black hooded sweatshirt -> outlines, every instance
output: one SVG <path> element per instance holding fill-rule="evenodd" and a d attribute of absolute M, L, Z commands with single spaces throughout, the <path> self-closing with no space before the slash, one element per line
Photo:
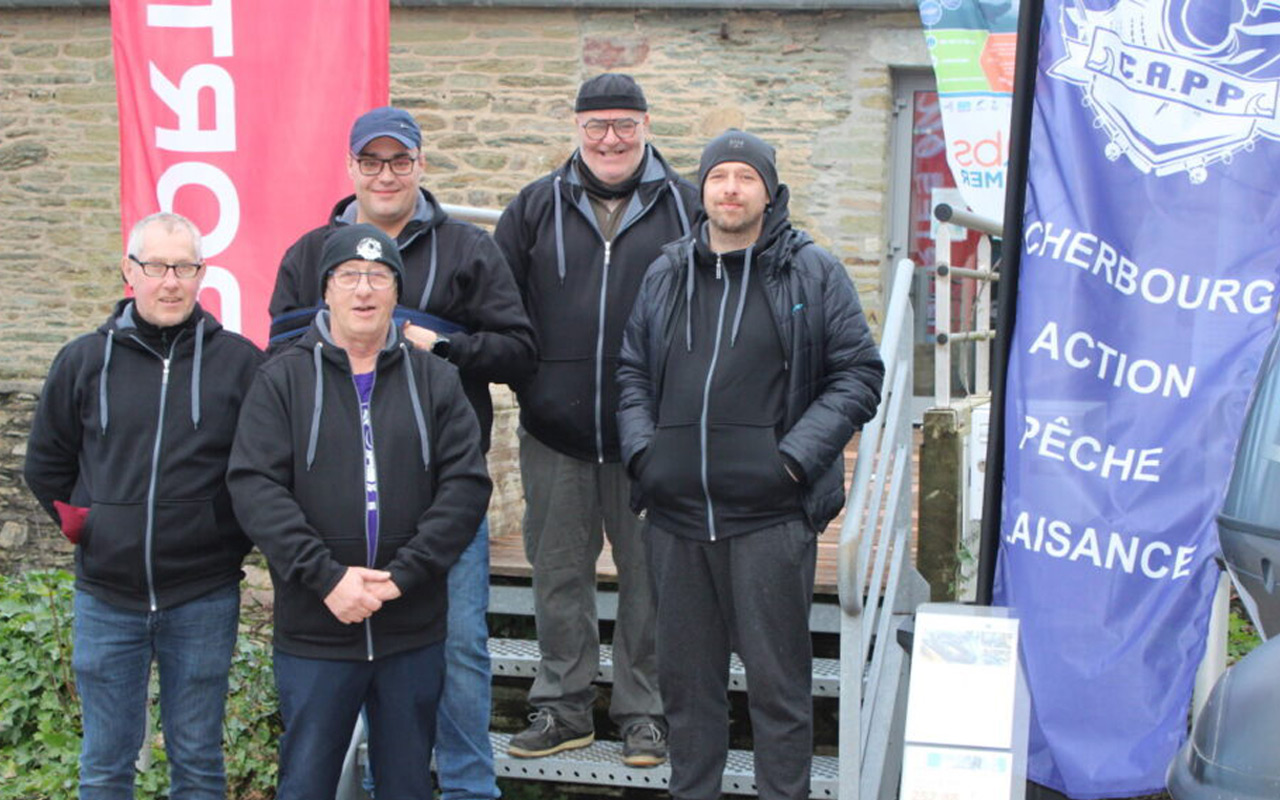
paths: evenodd
<path fill-rule="evenodd" d="M 346 660 L 373 660 L 443 640 L 446 630 L 448 570 L 472 541 L 487 507 L 492 487 L 479 444 L 479 430 L 453 366 L 408 344 L 394 325 L 377 359 L 369 413 L 378 486 L 378 534 L 375 553 L 369 553 L 363 435 L 360 404 L 347 353 L 332 341 L 326 310 L 315 317 L 306 333 L 261 369 L 244 402 L 227 476 L 238 516 L 269 562 L 274 590 L 274 646 L 300 657 Z M 323 602 L 350 565 L 388 570 L 402 593 L 359 626 L 340 623 Z"/>
<path fill-rule="evenodd" d="M 184 324 L 159 329 L 138 317 L 133 300 L 122 300 L 103 326 L 68 343 L 53 361 L 33 420 L 25 466 L 26 483 L 55 522 L 54 500 L 90 509 L 75 556 L 77 587 L 104 601 L 131 610 L 163 610 L 197 598 L 241 578 L 241 562 L 251 546 L 234 515 L 224 479 L 240 406 L 264 355 L 249 340 L 226 330 L 197 304 Z"/>
<path fill-rule="evenodd" d="M 628 201 L 613 239 L 604 239 L 578 168 L 578 154 L 552 173 L 526 186 L 504 211 L 494 234 L 512 269 L 537 335 L 539 358 L 537 374 L 517 386 L 521 427 L 543 444 L 573 458 L 597 463 L 618 462 L 619 450 L 616 420 L 618 390 L 615 377 L 622 332 L 644 274 L 665 244 L 688 234 L 699 210 L 696 188 L 667 165 L 656 149 L 648 145 L 638 184 Z"/>
<path fill-rule="evenodd" d="M 458 367 L 467 396 L 480 422 L 482 447 L 488 451 L 493 414 L 489 383 L 516 383 L 532 375 L 537 366 L 533 331 L 510 271 L 493 238 L 477 226 L 449 217 L 430 192 L 421 188 L 415 214 L 396 238 L 405 268 L 397 322 L 407 319 L 450 339 L 447 360 Z M 272 317 L 270 353 L 277 353 L 304 334 L 316 312 L 323 307 L 320 261 L 325 239 L 333 229 L 356 222 L 357 208 L 354 194 L 336 203 L 329 223 L 305 234 L 288 249 L 281 263 L 269 307 Z"/>

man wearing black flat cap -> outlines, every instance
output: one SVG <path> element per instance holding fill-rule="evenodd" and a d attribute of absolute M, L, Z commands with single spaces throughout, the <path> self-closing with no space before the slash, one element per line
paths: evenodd
<path fill-rule="evenodd" d="M 705 147 L 699 172 L 707 221 L 690 235 L 667 246 L 644 280 L 621 349 L 619 426 L 623 460 L 635 480 L 637 509 L 647 510 L 645 540 L 658 597 L 657 630 L 660 682 L 671 740 L 671 796 L 677 800 L 714 800 L 720 796 L 729 738 L 728 667 L 732 648 L 746 667 L 758 794 L 764 800 L 807 800 L 812 746 L 811 647 L 808 618 L 813 593 L 817 536 L 844 505 L 843 449 L 857 427 L 875 416 L 884 370 L 852 283 L 839 260 L 789 224 L 788 189 L 778 181 L 773 148 L 752 134 L 730 129 Z"/>
<path fill-rule="evenodd" d="M 536 757 L 591 744 L 594 738 L 592 711 L 599 646 L 595 599 L 597 557 L 607 534 L 618 573 L 619 601 L 613 640 L 613 687 L 609 713 L 623 735 L 623 761 L 631 766 L 654 766 L 666 760 L 665 727 L 656 679 L 654 610 L 638 520 L 628 506 L 629 484 L 621 464 L 615 416 L 618 396 L 615 374 L 623 327 L 645 271 L 665 243 L 687 234 L 698 210 L 696 189 L 672 170 L 648 140 L 648 104 L 640 87 L 629 75 L 606 73 L 583 82 L 574 107 L 578 147 L 565 164 L 524 188 L 505 211 L 494 234 L 514 273 L 539 343 L 538 373 L 517 387 L 520 404 L 520 463 L 526 503 L 524 531 L 526 553 L 532 567 L 541 662 L 530 695 L 532 726 L 512 738 L 508 752 L 519 757 Z"/>

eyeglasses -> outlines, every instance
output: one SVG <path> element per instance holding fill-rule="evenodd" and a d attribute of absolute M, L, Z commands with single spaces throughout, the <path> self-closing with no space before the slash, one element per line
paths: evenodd
<path fill-rule="evenodd" d="M 591 141 L 599 141 L 604 138 L 611 127 L 619 139 L 629 140 L 635 137 L 642 122 L 631 118 L 619 118 L 610 120 L 602 119 L 591 119 L 581 126 L 586 138 Z"/>
<path fill-rule="evenodd" d="M 196 277 L 204 265 L 202 262 L 186 262 L 168 263 L 160 261 L 142 261 L 132 254 L 127 257 L 139 266 L 145 276 L 152 278 L 163 278 L 171 268 L 178 279 L 190 279 Z"/>
<path fill-rule="evenodd" d="M 370 290 L 381 291 L 391 287 L 395 281 L 395 276 L 392 272 L 384 270 L 370 270 L 366 271 L 351 269 L 339 269 L 333 273 L 332 280 L 335 285 L 344 290 L 355 290 L 358 286 L 362 276 L 366 277 Z"/>
<path fill-rule="evenodd" d="M 386 159 L 362 155 L 354 156 L 361 174 L 368 177 L 373 177 L 381 174 L 386 164 L 394 175 L 404 176 L 412 173 L 416 161 L 415 157 L 403 154 Z"/>

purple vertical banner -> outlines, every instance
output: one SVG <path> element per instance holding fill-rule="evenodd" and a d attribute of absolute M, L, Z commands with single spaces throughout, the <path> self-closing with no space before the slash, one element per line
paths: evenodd
<path fill-rule="evenodd" d="M 1220 507 L 1252 383 L 1276 314 L 1276 287 L 1280 272 L 1280 34 L 1278 0 L 1045 0 L 1030 149 L 1017 309 L 1008 367 L 1004 488 L 995 601 L 1018 609 L 1033 707 L 1028 777 L 1078 800 L 1148 794 L 1162 789 L 1166 767 L 1184 738 L 1194 675 L 1200 661 L 1217 576 L 1215 515 Z"/>

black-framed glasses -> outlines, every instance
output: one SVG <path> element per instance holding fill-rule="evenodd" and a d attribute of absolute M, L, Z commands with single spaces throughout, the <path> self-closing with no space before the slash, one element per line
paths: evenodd
<path fill-rule="evenodd" d="M 170 263 L 159 261 L 142 261 L 132 254 L 129 254 L 128 258 L 140 267 L 144 275 L 151 278 L 163 278 L 171 268 L 178 279 L 190 279 L 196 277 L 204 264 L 200 262 L 184 262 Z"/>
<path fill-rule="evenodd" d="M 390 288 L 395 283 L 395 275 L 389 270 L 359 270 L 347 268 L 335 270 L 331 279 L 338 288 L 349 291 L 357 288 L 362 276 L 366 278 L 369 286 L 372 290 L 379 291 Z"/>
<path fill-rule="evenodd" d="M 389 166 L 394 175 L 403 176 L 411 174 L 417 159 L 410 155 L 401 154 L 390 158 L 380 158 L 364 155 L 358 155 L 354 156 L 361 174 L 368 177 L 373 177 L 381 174 L 385 166 Z"/>
<path fill-rule="evenodd" d="M 606 135 L 611 127 L 619 139 L 629 140 L 635 137 L 643 121 L 625 117 L 613 119 L 590 119 L 581 126 L 586 138 L 591 141 L 601 141 Z"/>

